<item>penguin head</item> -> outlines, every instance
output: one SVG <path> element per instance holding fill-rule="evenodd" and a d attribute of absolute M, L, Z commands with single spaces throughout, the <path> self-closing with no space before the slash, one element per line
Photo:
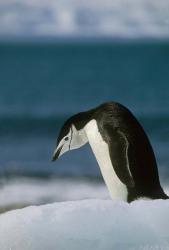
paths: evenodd
<path fill-rule="evenodd" d="M 60 157 L 62 155 L 68 151 L 79 148 L 85 144 L 86 144 L 88 140 L 85 132 L 83 128 L 84 127 L 80 128 L 76 124 L 72 122 L 72 118 L 65 122 L 65 123 L 61 129 L 60 133 L 59 133 L 57 141 L 56 148 L 54 151 L 52 161 L 54 161 Z"/>

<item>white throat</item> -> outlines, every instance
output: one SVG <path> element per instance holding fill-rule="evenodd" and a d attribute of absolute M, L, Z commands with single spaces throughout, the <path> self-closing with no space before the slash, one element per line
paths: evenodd
<path fill-rule="evenodd" d="M 103 177 L 109 191 L 110 195 L 112 199 L 121 199 L 125 201 L 127 201 L 127 190 L 126 186 L 122 183 L 116 174 L 112 165 L 111 160 L 109 154 L 109 149 L 107 144 L 103 139 L 98 129 L 97 123 L 94 119 L 87 123 L 87 124 L 84 129 L 86 133 L 89 143 L 92 149 L 100 168 Z"/>

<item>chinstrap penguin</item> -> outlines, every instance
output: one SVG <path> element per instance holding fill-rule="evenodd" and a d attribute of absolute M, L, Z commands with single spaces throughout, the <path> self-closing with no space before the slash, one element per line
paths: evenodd
<path fill-rule="evenodd" d="M 164 192 L 160 184 L 156 160 L 154 153 L 148 138 L 141 125 L 130 111 L 121 104 L 113 102 L 108 102 L 88 111 L 79 113 L 69 118 L 62 127 L 57 140 L 57 145 L 53 155 L 53 160 L 55 160 L 67 151 L 79 148 L 89 142 L 100 168 L 101 172 L 110 194 L 113 200 L 115 198 L 130 202 L 140 198 L 157 199 L 167 199 L 169 198 Z"/>

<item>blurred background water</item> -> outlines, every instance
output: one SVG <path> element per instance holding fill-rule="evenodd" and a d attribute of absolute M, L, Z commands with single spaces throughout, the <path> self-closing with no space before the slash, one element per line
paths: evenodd
<path fill-rule="evenodd" d="M 169 63 L 169 4 L 164 0 L 159 2 L 150 0 L 138 1 L 128 0 L 124 1 L 66 1 L 34 1 L 0 0 L 0 155 L 0 172 L 2 187 L 0 198 L 1 203 L 13 201 L 13 197 L 20 195 L 25 198 L 25 187 L 32 191 L 27 196 L 34 197 L 33 192 L 44 193 L 46 198 L 40 200 L 32 198 L 33 203 L 48 201 L 81 198 L 100 195 L 107 198 L 107 192 L 104 188 L 99 169 L 88 144 L 79 150 L 72 151 L 63 156 L 55 163 L 50 162 L 59 129 L 69 116 L 111 100 L 120 102 L 128 107 L 134 113 L 145 129 L 149 137 L 155 152 L 159 168 L 160 176 L 163 185 L 167 186 L 169 182 Z M 69 186 L 74 183 L 71 195 L 68 191 L 63 192 L 63 186 Z M 40 179 L 41 184 L 39 189 L 35 178 L 45 178 L 45 183 Z M 52 186 L 48 194 L 44 190 L 44 186 L 49 187 L 49 182 Z M 102 185 L 103 189 L 99 192 L 98 182 Z M 52 189 L 53 199 L 49 194 Z M 24 201 L 30 203 L 31 198 Z M 75 194 L 78 188 L 80 193 Z M 23 202 L 22 197 L 18 201 Z"/>

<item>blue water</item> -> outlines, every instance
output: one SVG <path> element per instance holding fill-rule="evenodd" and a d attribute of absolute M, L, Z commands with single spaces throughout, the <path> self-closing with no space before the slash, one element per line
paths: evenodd
<path fill-rule="evenodd" d="M 50 162 L 55 144 L 56 137 L 63 122 L 71 115 L 83 110 L 91 108 L 103 102 L 110 100 L 118 101 L 129 107 L 143 125 L 152 143 L 157 158 L 161 179 L 169 179 L 169 46 L 168 42 L 132 42 L 120 43 L 116 42 L 60 43 L 32 43 L 28 44 L 24 43 L 0 43 L 0 50 L 0 171 L 1 176 L 17 175 L 50 176 L 80 176 L 99 177 L 100 173 L 93 155 L 89 146 L 67 153 L 55 163 Z"/>

